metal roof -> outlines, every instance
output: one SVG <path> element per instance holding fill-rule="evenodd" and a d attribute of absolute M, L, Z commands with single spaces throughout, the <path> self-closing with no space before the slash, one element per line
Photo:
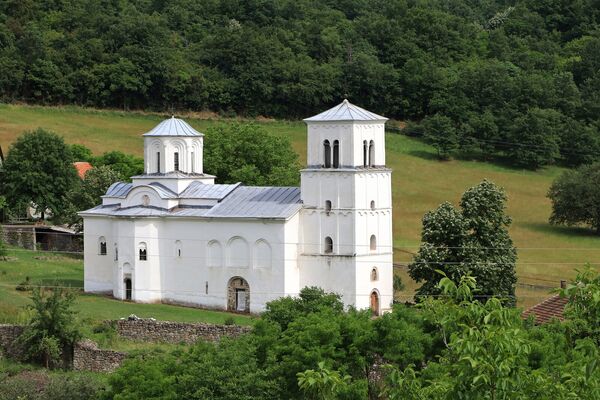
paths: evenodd
<path fill-rule="evenodd" d="M 165 186 L 161 184 L 156 182 L 152 182 L 146 186 L 150 186 L 155 189 L 161 198 L 165 199 L 169 199 L 178 198 L 178 194 L 174 192 Z M 135 187 L 137 187 L 144 186 L 142 185 L 138 186 Z"/>
<path fill-rule="evenodd" d="M 114 183 L 108 188 L 106 194 L 102 197 L 117 197 L 122 198 L 126 197 L 126 196 L 132 188 L 132 183 L 119 182 L 115 182 L 117 183 Z"/>
<path fill-rule="evenodd" d="M 351 103 L 345 98 L 344 101 L 338 105 L 317 115 L 304 119 L 304 121 L 309 122 L 340 121 L 387 121 L 387 118 L 371 112 L 355 105 Z"/>
<path fill-rule="evenodd" d="M 250 218 L 288 218 L 298 212 L 301 206 L 300 193 L 300 188 L 294 187 L 245 187 L 241 186 L 236 189 L 226 198 L 212 208 L 206 214 L 207 217 L 227 217 Z"/>
<path fill-rule="evenodd" d="M 179 197 L 187 199 L 214 199 L 221 200 L 238 187 L 241 183 L 231 184 L 205 184 L 196 181 L 191 183 L 184 191 L 180 193 Z"/>
<path fill-rule="evenodd" d="M 150 131 L 144 134 L 143 136 L 202 136 L 204 135 L 197 131 L 188 124 L 184 120 L 173 117 L 172 118 L 164 120 L 155 127 Z"/>

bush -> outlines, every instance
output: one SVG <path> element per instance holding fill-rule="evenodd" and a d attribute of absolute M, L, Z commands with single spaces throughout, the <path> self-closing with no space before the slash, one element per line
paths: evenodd
<path fill-rule="evenodd" d="M 224 324 L 227 325 L 235 325 L 235 321 L 233 317 L 232 316 L 228 316 L 224 321 Z"/>

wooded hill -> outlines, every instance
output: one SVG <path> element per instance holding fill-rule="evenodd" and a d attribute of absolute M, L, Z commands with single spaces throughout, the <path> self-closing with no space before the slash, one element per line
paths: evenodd
<path fill-rule="evenodd" d="M 211 110 L 226 114 L 261 115 L 290 118 L 305 117 L 347 97 L 366 108 L 394 119 L 417 120 L 436 115 L 426 129 L 447 139 L 439 146 L 443 157 L 458 151 L 477 157 L 505 156 L 513 164 L 534 168 L 554 162 L 576 165 L 594 160 L 600 148 L 598 129 L 600 76 L 599 0 L 513 0 L 322 0 L 203 0 L 8 0 L 0 3 L 0 100 L 47 104 L 74 104 L 106 108 L 169 110 Z M 413 126 L 408 132 L 415 135 L 428 134 Z"/>

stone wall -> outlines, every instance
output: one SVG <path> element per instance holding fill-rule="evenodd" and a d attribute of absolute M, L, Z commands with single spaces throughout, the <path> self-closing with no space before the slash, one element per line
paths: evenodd
<path fill-rule="evenodd" d="M 235 337 L 249 332 L 251 327 L 232 325 L 219 325 L 200 323 L 183 323 L 177 322 L 157 321 L 150 319 L 138 319 L 136 320 L 122 320 L 116 321 L 116 325 L 117 333 L 122 337 L 133 340 L 137 340 L 157 342 L 178 343 L 184 342 L 190 344 L 194 343 L 200 339 L 208 341 L 219 341 L 223 336 Z"/>
<path fill-rule="evenodd" d="M 113 371 L 119 367 L 127 356 L 126 353 L 110 350 L 99 349 L 96 343 L 88 339 L 84 339 L 76 344 L 73 357 L 73 369 L 81 371 L 106 372 L 110 372 Z"/>
<path fill-rule="evenodd" d="M 31 250 L 35 250 L 36 246 L 36 242 L 35 229 L 32 225 L 2 225 L 2 233 L 4 237 L 5 242 L 10 245 Z"/>
<path fill-rule="evenodd" d="M 20 350 L 16 344 L 16 339 L 20 336 L 23 331 L 24 327 L 17 325 L 12 325 L 0 324 L 0 353 L 3 353 L 13 358 L 18 358 L 22 354 Z"/>

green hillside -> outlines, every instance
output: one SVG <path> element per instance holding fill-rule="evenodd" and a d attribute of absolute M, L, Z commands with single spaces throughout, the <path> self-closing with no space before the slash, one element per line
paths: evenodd
<path fill-rule="evenodd" d="M 534 172 L 473 161 L 454 161 L 440 162 L 435 159 L 435 151 L 429 146 L 417 140 L 393 133 L 387 133 L 387 164 L 393 171 L 394 231 L 395 261 L 401 263 L 409 261 L 419 245 L 421 219 L 424 213 L 447 200 L 456 202 L 465 189 L 487 178 L 504 187 L 508 194 L 508 213 L 513 219 L 511 234 L 519 251 L 518 274 L 521 284 L 556 287 L 560 280 L 573 277 L 575 269 L 587 262 L 600 264 L 600 238 L 585 229 L 550 226 L 547 221 L 550 211 L 550 203 L 545 195 L 553 179 L 561 172 L 561 168 L 553 167 Z M 141 135 L 166 116 L 145 114 L 87 110 L 78 108 L 52 108 L 6 105 L 0 105 L 0 144 L 6 152 L 11 142 L 25 130 L 40 127 L 52 130 L 64 136 L 67 142 L 85 144 L 97 154 L 109 150 L 118 150 L 142 156 L 143 145 Z M 298 121 L 258 121 L 260 125 L 272 132 L 290 137 L 296 151 L 300 154 L 301 162 L 305 160 L 306 135 L 304 123 Z M 520 304 L 529 305 L 547 295 L 548 289 L 533 289 L 521 285 L 518 289 Z M 196 119 L 191 116 L 184 116 L 195 128 L 202 130 L 211 125 L 227 123 L 223 120 Z M 405 271 L 398 269 L 408 284 L 406 292 L 400 295 L 408 297 L 415 285 L 408 281 Z"/>

